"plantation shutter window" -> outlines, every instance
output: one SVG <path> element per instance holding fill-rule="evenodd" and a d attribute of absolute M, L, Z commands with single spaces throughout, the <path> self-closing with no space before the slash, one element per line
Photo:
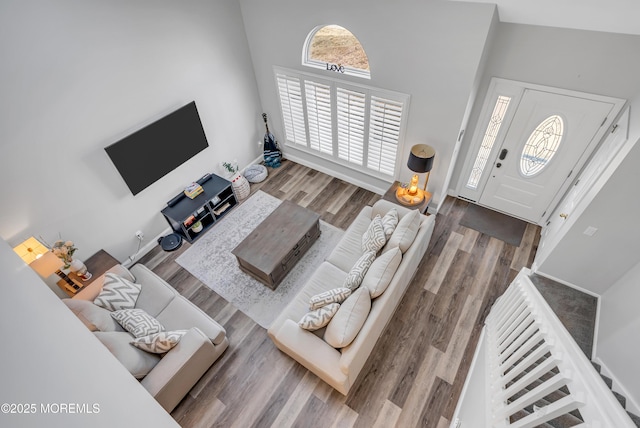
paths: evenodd
<path fill-rule="evenodd" d="M 299 79 L 280 74 L 278 74 L 277 79 L 285 132 L 287 141 L 300 145 L 307 146 L 305 118 L 303 109 L 301 85 Z"/>
<path fill-rule="evenodd" d="M 408 95 L 345 82 L 335 79 L 317 76 L 307 73 L 275 67 L 275 72 L 286 138 L 285 144 L 333 162 L 392 182 L 396 173 L 396 157 L 401 149 L 409 99 Z"/>
<path fill-rule="evenodd" d="M 368 167 L 375 170 L 389 175 L 393 175 L 395 171 L 395 164 L 400 135 L 403 105 L 400 103 L 373 96 L 372 96 L 370 116 L 369 154 L 368 161 Z"/>
<path fill-rule="evenodd" d="M 358 165 L 362 165 L 364 156 L 364 138 L 366 97 L 364 93 L 337 88 L 337 102 L 338 154 L 340 158 Z"/>
<path fill-rule="evenodd" d="M 331 97 L 330 86 L 306 80 L 305 83 L 305 92 L 309 132 L 310 148 L 329 154 L 333 154 L 331 108 Z"/>

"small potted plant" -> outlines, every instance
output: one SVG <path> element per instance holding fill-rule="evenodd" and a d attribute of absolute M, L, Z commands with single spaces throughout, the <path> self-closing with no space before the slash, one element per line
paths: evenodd
<path fill-rule="evenodd" d="M 191 230 L 195 233 L 198 233 L 202 231 L 203 227 L 201 221 L 197 221 L 191 226 Z"/>

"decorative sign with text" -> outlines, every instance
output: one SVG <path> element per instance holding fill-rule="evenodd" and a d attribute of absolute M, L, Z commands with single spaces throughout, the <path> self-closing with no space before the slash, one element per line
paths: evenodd
<path fill-rule="evenodd" d="M 326 70 L 331 71 L 342 73 L 346 72 L 345 71 L 345 69 L 343 65 L 339 64 L 334 64 L 326 63 Z"/>

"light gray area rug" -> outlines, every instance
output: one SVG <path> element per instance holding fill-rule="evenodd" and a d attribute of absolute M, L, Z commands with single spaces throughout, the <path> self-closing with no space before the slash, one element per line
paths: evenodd
<path fill-rule="evenodd" d="M 262 191 L 258 191 L 228 214 L 215 226 L 210 229 L 182 254 L 176 260 L 182 267 L 264 328 L 268 328 L 275 319 L 295 296 L 317 267 L 326 259 L 343 235 L 344 231 L 320 220 L 321 234 L 319 238 L 276 289 L 272 290 L 249 275 L 240 270 L 236 259 L 231 251 L 272 212 L 279 206 L 282 201 Z"/>

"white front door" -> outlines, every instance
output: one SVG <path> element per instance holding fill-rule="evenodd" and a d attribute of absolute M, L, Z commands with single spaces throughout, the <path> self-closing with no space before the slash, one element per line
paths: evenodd
<path fill-rule="evenodd" d="M 589 157 L 624 104 L 624 100 L 498 79 L 493 78 L 462 174 L 458 191 L 460 196 L 492 209 L 541 225 L 560 200 L 577 173 Z"/>

